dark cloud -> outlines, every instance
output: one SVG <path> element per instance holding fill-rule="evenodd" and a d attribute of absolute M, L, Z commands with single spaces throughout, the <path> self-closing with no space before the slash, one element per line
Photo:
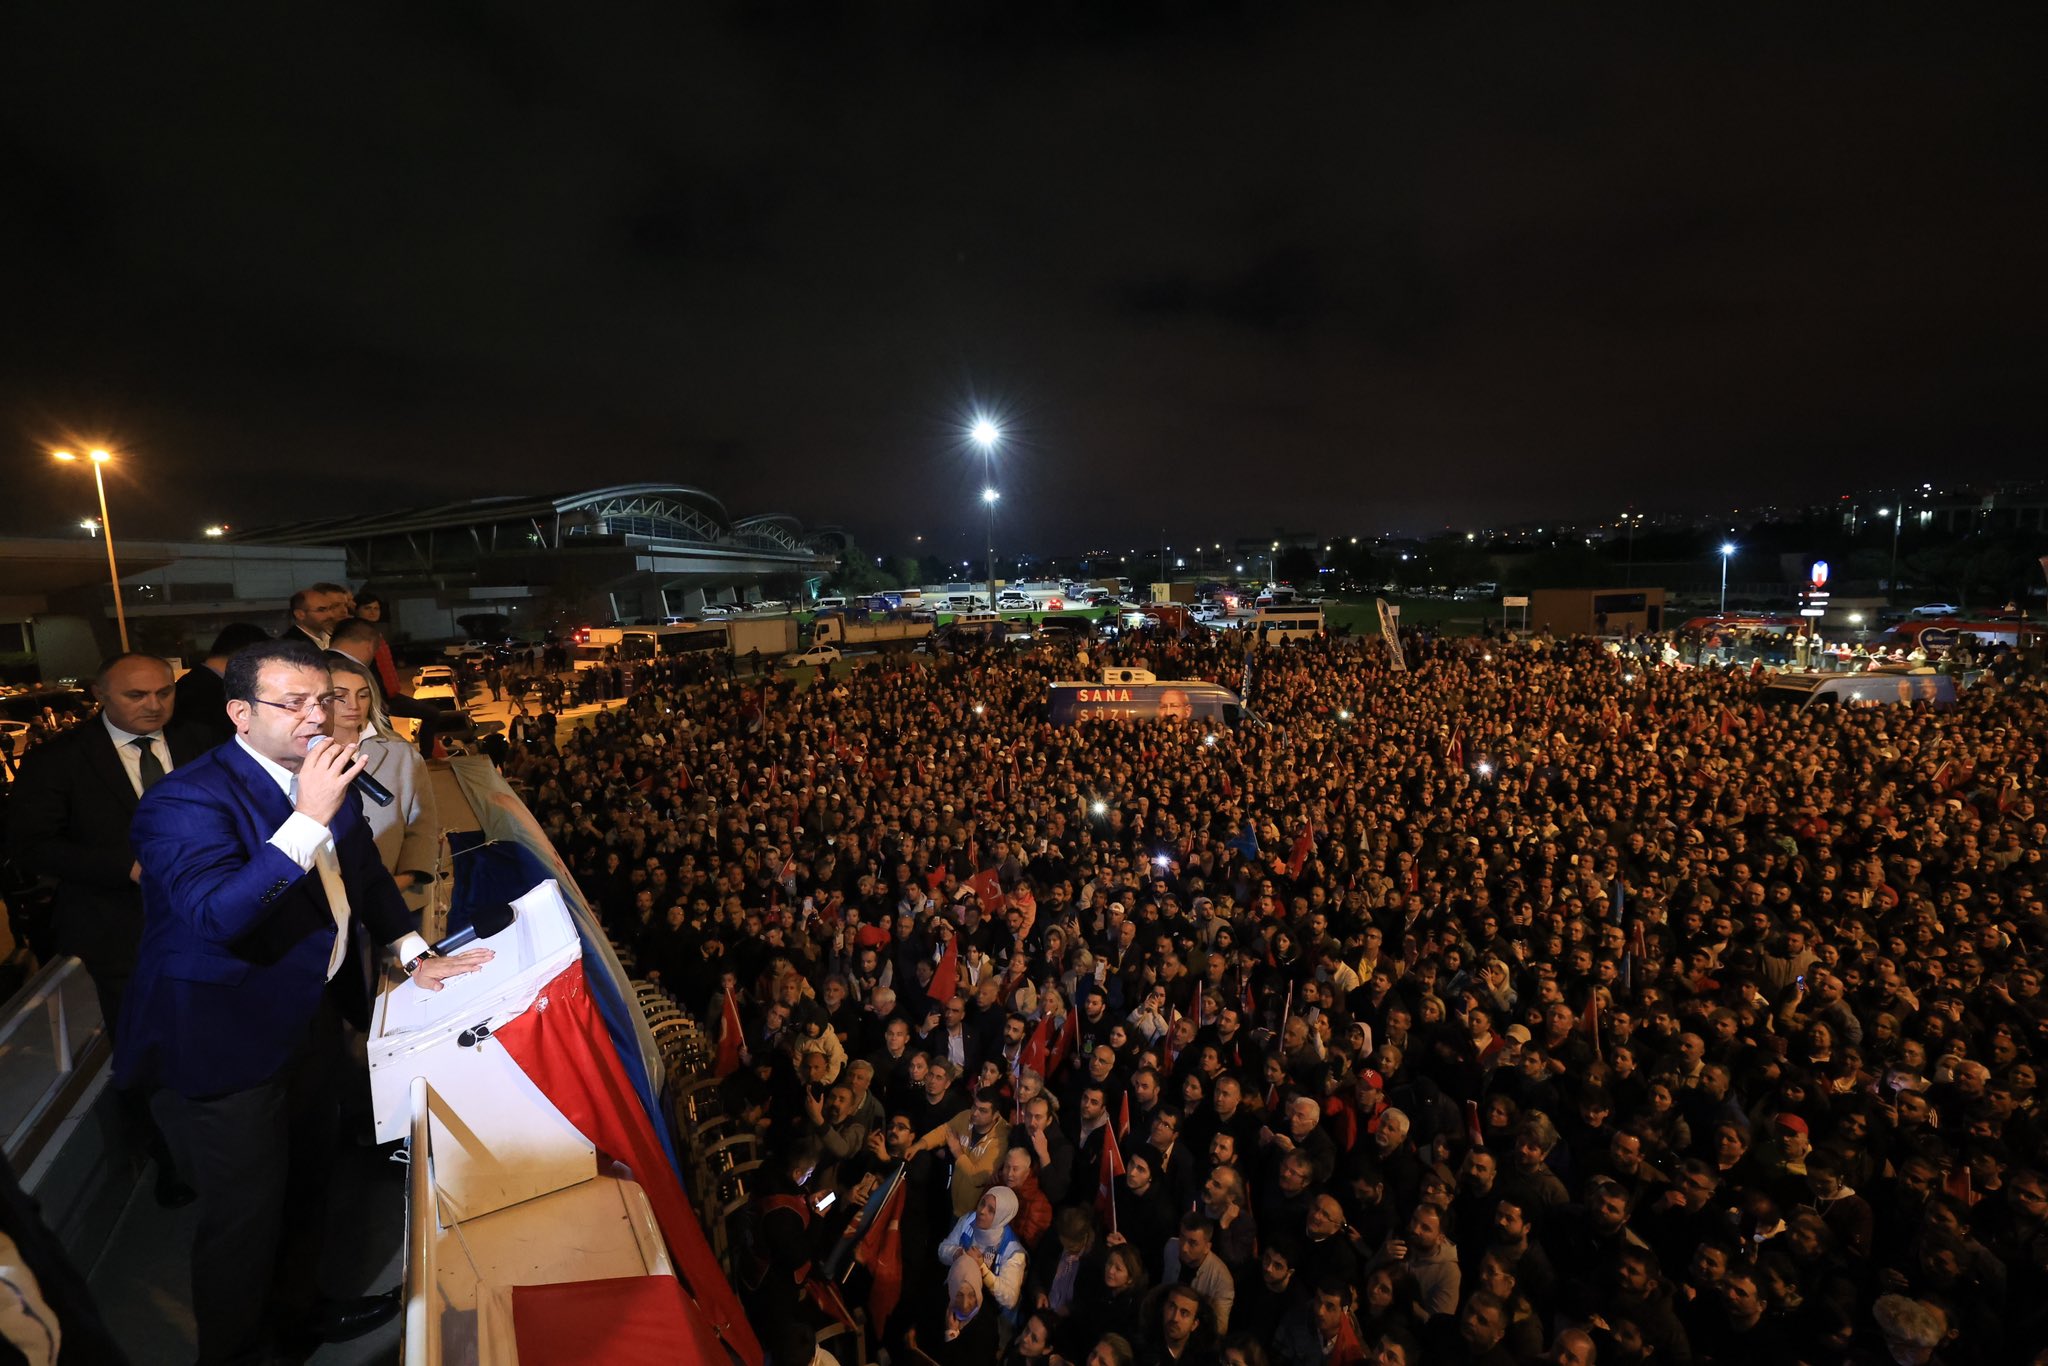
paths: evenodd
<path fill-rule="evenodd" d="M 1004 545 L 1214 536 L 1281 525 L 1359 528 L 1781 498 L 1928 475 L 2033 473 L 2043 437 L 2041 44 L 2014 16 L 1868 8 L 1850 26 L 1816 12 L 1340 4 L 629 4 L 594 13 L 477 3 L 290 13 L 270 7 L 16 7 L 0 40 L 0 248 L 11 262 L 0 391 L 23 476 L 3 522 L 17 531 L 70 521 L 77 489 L 35 461 L 39 443 L 68 428 L 118 437 L 149 470 L 138 525 L 166 531 L 361 505 L 671 477 L 886 542 L 908 534 L 974 540 L 980 465 L 960 447 L 958 419 L 976 399 L 1006 411 Z"/>

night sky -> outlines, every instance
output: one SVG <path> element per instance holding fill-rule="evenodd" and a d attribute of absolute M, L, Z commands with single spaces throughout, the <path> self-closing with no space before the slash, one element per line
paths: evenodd
<path fill-rule="evenodd" d="M 2023 7 L 1726 7 L 1308 3 L 696 3 L 523 6 L 432 2 L 328 6 L 12 4 L 0 26 L 1 419 L 9 444 L 0 532 L 58 533 L 89 508 L 89 482 L 40 454 L 49 443 L 98 435 L 131 458 L 111 488 L 117 531 L 138 535 L 655 478 L 702 485 L 738 514 L 784 511 L 894 550 L 920 532 L 980 547 L 979 462 L 960 441 L 977 403 L 1003 417 L 1001 547 L 1055 551 L 1303 529 L 1345 532 L 1800 500 L 1893 482 L 2035 475 L 2044 467 L 2045 54 Z"/>

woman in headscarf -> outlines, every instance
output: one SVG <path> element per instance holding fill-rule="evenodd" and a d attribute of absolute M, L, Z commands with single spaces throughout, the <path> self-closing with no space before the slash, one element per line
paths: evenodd
<path fill-rule="evenodd" d="M 986 1366 L 998 1358 L 998 1310 L 985 1293 L 985 1284 L 974 1259 L 962 1255 L 952 1262 L 945 1300 L 936 1307 L 936 1314 L 921 1321 L 910 1335 L 910 1345 L 941 1366 Z"/>
<path fill-rule="evenodd" d="M 939 1248 L 939 1259 L 953 1268 L 956 1284 L 964 1262 L 974 1268 L 971 1278 L 982 1291 L 993 1298 L 1004 1315 L 1014 1315 L 1019 1304 L 1028 1262 L 1028 1250 L 1009 1226 L 1020 1208 L 1017 1193 L 1005 1186 L 992 1186 L 985 1191 L 974 1210 L 960 1218 Z"/>

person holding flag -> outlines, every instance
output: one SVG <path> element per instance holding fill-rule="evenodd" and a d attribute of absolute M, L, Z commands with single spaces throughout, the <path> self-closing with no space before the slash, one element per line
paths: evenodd
<path fill-rule="evenodd" d="M 721 997 L 721 1011 L 717 1056 L 713 1072 L 721 1080 L 745 1065 L 748 1054 L 745 1044 L 743 1020 L 735 994 L 731 975 L 727 974 Z"/>

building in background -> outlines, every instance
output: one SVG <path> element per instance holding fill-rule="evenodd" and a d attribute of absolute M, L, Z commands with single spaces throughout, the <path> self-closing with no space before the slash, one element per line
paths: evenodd
<path fill-rule="evenodd" d="M 319 545 L 343 552 L 350 586 L 379 593 L 393 608 L 387 617 L 400 640 L 429 641 L 502 634 L 532 639 L 586 625 L 651 624 L 697 615 L 706 604 L 773 599 L 804 603 L 838 566 L 847 541 L 835 530 L 807 530 L 794 518 L 779 513 L 733 518 L 716 497 L 700 489 L 664 483 L 641 483 L 554 496 L 490 498 L 238 532 L 233 539 L 240 545 Z"/>
<path fill-rule="evenodd" d="M 284 625 L 292 592 L 312 583 L 345 579 L 345 556 L 339 549 L 294 544 L 246 545 L 209 540 L 195 542 L 121 541 L 116 542 L 131 648 L 187 662 L 196 661 L 222 627 L 232 621 L 252 621 L 275 633 Z M 90 677 L 99 660 L 119 648 L 104 545 L 98 539 L 0 538 L 0 679 L 16 683 Z"/>

